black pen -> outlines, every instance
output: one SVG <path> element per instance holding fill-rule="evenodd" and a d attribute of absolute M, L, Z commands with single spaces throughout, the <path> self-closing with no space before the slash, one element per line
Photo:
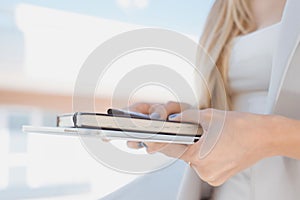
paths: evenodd
<path fill-rule="evenodd" d="M 147 119 L 151 119 L 149 115 L 141 113 L 131 111 L 127 110 L 119 109 L 110 108 L 107 110 L 107 114 L 109 115 L 116 116 L 120 116 L 136 118 Z"/>

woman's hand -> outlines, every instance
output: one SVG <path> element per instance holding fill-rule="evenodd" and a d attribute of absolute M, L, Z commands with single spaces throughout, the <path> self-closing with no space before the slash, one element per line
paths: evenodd
<path fill-rule="evenodd" d="M 278 123 L 280 120 L 276 116 L 252 114 L 228 111 L 212 110 L 214 109 L 196 110 L 187 110 L 175 116 L 171 115 L 168 120 L 191 122 L 201 124 L 204 130 L 204 134 L 198 142 L 192 145 L 165 144 L 157 143 L 147 143 L 147 152 L 153 153 L 158 151 L 173 157 L 179 157 L 187 162 L 189 162 L 203 180 L 215 186 L 220 185 L 232 176 L 256 163 L 263 158 L 275 155 L 275 147 L 273 138 L 276 137 L 278 130 Z"/>
<path fill-rule="evenodd" d="M 224 111 L 209 109 L 204 110 L 188 110 L 175 117 L 173 120 L 180 121 L 179 120 L 199 123 L 203 126 L 205 133 L 199 142 L 193 145 L 186 151 L 184 156 L 186 160 L 188 160 L 201 178 L 212 185 L 220 185 L 232 176 L 241 171 L 251 166 L 260 160 L 267 157 L 275 155 L 275 150 L 272 143 L 273 142 L 272 137 L 276 136 L 276 117 L 272 116 L 252 114 L 228 111 Z"/>

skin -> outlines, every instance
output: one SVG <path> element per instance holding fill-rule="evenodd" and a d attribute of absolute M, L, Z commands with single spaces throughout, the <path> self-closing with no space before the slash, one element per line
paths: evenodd
<path fill-rule="evenodd" d="M 132 110 L 150 114 L 155 112 L 161 114 L 161 118 L 165 119 L 169 114 L 181 112 L 171 120 L 198 123 L 204 127 L 204 134 L 197 143 L 190 145 L 155 143 L 147 143 L 147 153 L 161 152 L 168 156 L 178 158 L 190 163 L 202 180 L 203 180 L 214 186 L 219 186 L 232 176 L 241 171 L 251 166 L 262 159 L 273 156 L 285 156 L 296 159 L 300 159 L 300 136 L 299 131 L 300 125 L 300 121 L 287 118 L 275 115 L 262 115 L 230 111 L 224 111 L 212 109 L 207 109 L 201 110 L 188 108 L 182 111 L 179 104 L 175 102 L 169 102 L 163 105 L 142 103 L 133 105 Z M 209 124 L 213 115 L 218 120 L 222 121 L 224 114 L 226 114 L 225 123 L 216 144 L 213 148 L 207 155 L 200 157 L 201 149 L 206 137 L 209 136 Z M 138 143 L 129 141 L 128 146 L 132 148 L 139 148 Z M 187 107 L 181 107 L 182 110 Z"/>
<path fill-rule="evenodd" d="M 251 5 L 252 11 L 257 27 L 257 29 L 261 29 L 276 23 L 280 21 L 282 17 L 282 15 L 286 1 L 287 0 L 249 0 L 251 1 Z"/>
<path fill-rule="evenodd" d="M 197 143 L 190 145 L 155 143 L 146 143 L 148 153 L 161 152 L 168 156 L 179 158 L 191 164 L 201 179 L 214 186 L 219 186 L 231 177 L 241 171 L 253 165 L 262 159 L 273 156 L 284 156 L 296 159 L 300 159 L 300 134 L 298 133 L 300 129 L 300 121 L 287 118 L 275 115 L 263 115 L 230 111 L 225 111 L 210 109 L 201 110 L 192 108 L 187 104 L 172 102 L 164 104 L 141 103 L 135 104 L 129 107 L 130 110 L 147 114 L 165 119 L 170 115 L 174 113 L 178 113 L 175 117 L 168 120 L 191 122 L 200 124 L 204 130 L 204 134 Z M 253 13 L 258 29 L 264 28 L 280 21 L 286 0 L 251 0 Z M 219 137 L 211 138 L 212 133 L 209 125 L 213 115 L 215 120 L 214 123 L 224 123 L 222 130 L 218 134 Z M 208 138 L 215 141 L 213 148 L 204 155 L 202 147 L 204 146 Z M 132 148 L 139 148 L 138 143 L 129 141 L 128 146 Z M 225 121 L 222 119 L 225 114 Z"/>

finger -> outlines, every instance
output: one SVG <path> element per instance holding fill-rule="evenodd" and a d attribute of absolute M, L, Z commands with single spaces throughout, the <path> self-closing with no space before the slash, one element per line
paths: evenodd
<path fill-rule="evenodd" d="M 123 109 L 126 110 L 131 110 L 129 111 L 137 112 L 145 114 L 149 114 L 149 110 L 152 105 L 154 105 L 154 103 L 137 103 L 133 104 L 126 108 Z"/>
<path fill-rule="evenodd" d="M 181 144 L 163 143 L 156 143 L 146 142 L 147 148 L 147 153 L 152 154 L 158 152 L 165 154 L 167 156 L 175 158 L 180 158 L 180 160 L 183 154 L 184 154 L 188 147 L 188 145 Z"/>
<path fill-rule="evenodd" d="M 170 114 L 182 112 L 180 111 L 187 109 L 191 107 L 190 105 L 185 103 L 181 103 L 170 101 L 165 104 L 155 104 L 151 106 L 149 111 L 150 115 L 150 118 L 155 119 L 167 119 L 167 118 Z"/>
<path fill-rule="evenodd" d="M 149 109 L 149 114 L 151 119 L 166 119 L 167 113 L 167 112 L 163 104 L 156 104 L 152 105 Z"/>
<path fill-rule="evenodd" d="M 180 113 L 170 115 L 168 118 L 168 120 L 173 121 L 190 122 L 200 124 L 203 126 L 204 126 L 208 125 L 211 119 L 212 115 L 213 109 L 198 110 L 199 109 L 188 109 L 190 110 L 186 110 Z"/>
<path fill-rule="evenodd" d="M 103 137 L 100 139 L 104 142 L 110 142 L 111 140 L 105 137 Z"/>
<path fill-rule="evenodd" d="M 131 141 L 127 141 L 127 146 L 130 148 L 135 149 L 139 149 L 143 148 L 143 145 L 142 147 L 140 142 Z"/>
<path fill-rule="evenodd" d="M 161 150 L 166 144 L 167 143 L 152 142 L 144 142 L 147 147 L 146 149 L 147 153 L 152 154 L 157 152 Z"/>

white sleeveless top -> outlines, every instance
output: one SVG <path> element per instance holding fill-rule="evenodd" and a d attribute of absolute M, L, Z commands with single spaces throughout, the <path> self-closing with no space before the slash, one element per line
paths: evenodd
<path fill-rule="evenodd" d="M 265 113 L 269 86 L 272 68 L 272 60 L 274 52 L 279 37 L 280 23 L 278 23 L 273 25 L 246 35 L 240 36 L 235 39 L 233 44 L 229 66 L 228 78 L 233 110 L 244 112 L 258 113 L 261 114 Z M 252 167 L 234 176 L 221 186 L 214 189 L 213 199 L 220 200 L 241 200 L 239 199 L 248 200 L 253 199 L 254 188 L 252 179 Z"/>
<path fill-rule="evenodd" d="M 256 113 L 264 113 L 265 111 L 266 100 L 268 93 L 269 86 L 272 68 L 272 61 L 274 50 L 275 50 L 279 35 L 279 30 L 280 24 L 278 23 L 273 25 L 246 35 L 237 37 L 234 41 L 229 66 L 228 79 L 231 92 L 233 109 L 240 111 Z"/>

